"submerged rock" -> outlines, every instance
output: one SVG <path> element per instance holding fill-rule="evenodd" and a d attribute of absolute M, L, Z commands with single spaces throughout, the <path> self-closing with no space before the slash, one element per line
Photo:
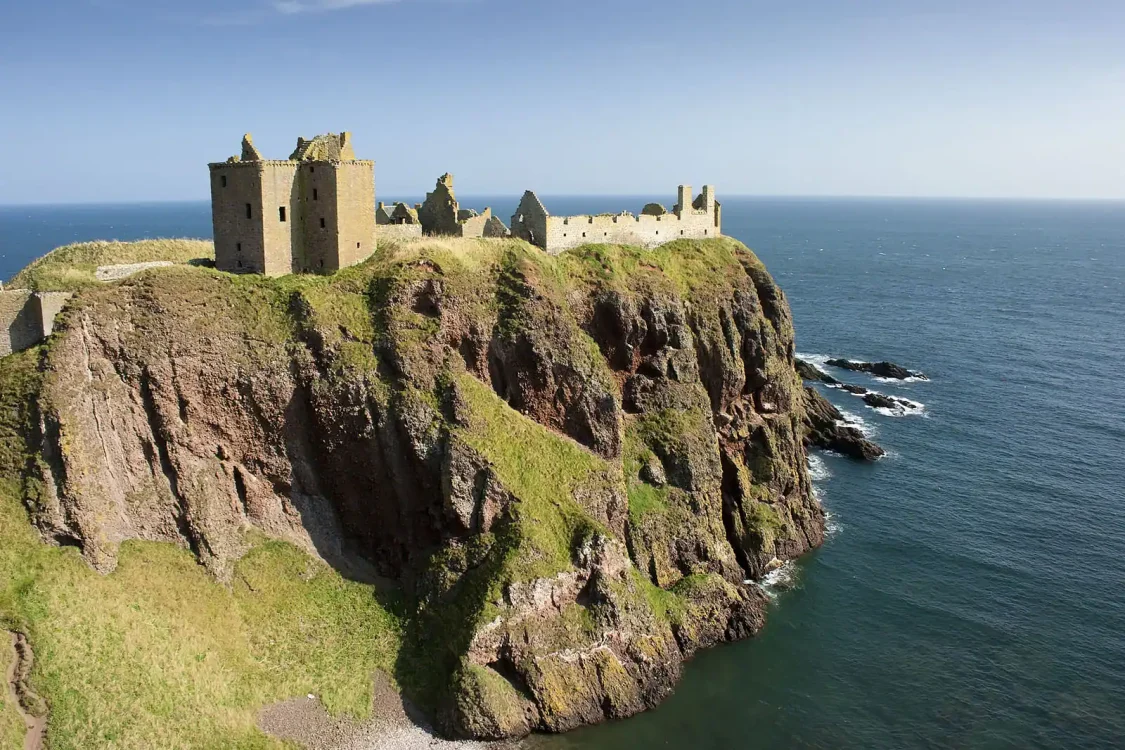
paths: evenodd
<path fill-rule="evenodd" d="M 920 372 L 912 371 L 893 363 L 885 361 L 873 362 L 854 361 L 846 359 L 831 359 L 826 361 L 826 365 L 848 370 L 868 373 L 878 377 L 904 380 L 911 379 L 928 380 L 926 376 Z"/>

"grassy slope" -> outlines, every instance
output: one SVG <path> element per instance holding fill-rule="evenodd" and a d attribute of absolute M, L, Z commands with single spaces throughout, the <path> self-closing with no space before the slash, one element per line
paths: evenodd
<path fill-rule="evenodd" d="M 61 247 L 36 260 L 13 277 L 6 286 L 41 291 L 71 291 L 97 284 L 94 274 L 97 266 L 167 260 L 181 264 L 200 259 L 214 260 L 214 244 L 208 240 L 176 239 L 154 239 L 131 242 L 102 241 L 79 243 Z"/>
<path fill-rule="evenodd" d="M 23 407 L 34 382 L 35 349 L 0 361 L 0 472 L 8 476 L 0 481 L 0 624 L 27 632 L 37 653 L 32 685 L 50 701 L 49 743 L 52 749 L 102 747 L 261 748 L 281 746 L 255 729 L 256 711 L 271 702 L 308 693 L 318 694 L 331 711 L 363 716 L 370 710 L 371 674 L 378 668 L 390 673 L 398 652 L 400 622 L 371 587 L 342 579 L 335 571 L 286 543 L 258 540 L 236 567 L 234 585 L 229 589 L 213 580 L 186 549 L 166 544 L 131 542 L 122 546 L 119 569 L 106 577 L 93 572 L 74 549 L 44 546 L 30 524 L 11 473 L 26 449 L 14 438 L 14 427 L 27 416 Z M 7 733 L 7 712 L 0 728 Z"/>

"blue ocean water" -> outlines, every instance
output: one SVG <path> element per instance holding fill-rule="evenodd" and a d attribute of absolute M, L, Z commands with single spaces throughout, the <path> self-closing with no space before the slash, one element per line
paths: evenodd
<path fill-rule="evenodd" d="M 845 392 L 828 391 L 829 398 L 860 419 L 891 455 L 870 466 L 822 453 L 814 459 L 817 484 L 835 530 L 826 544 L 791 569 L 793 589 L 776 591 L 769 622 L 759 638 L 706 652 L 692 661 L 676 694 L 651 713 L 541 741 L 554 748 L 1125 748 L 1125 203 L 726 198 L 724 202 L 724 231 L 753 247 L 789 295 L 801 353 L 894 361 L 929 374 L 931 381 L 891 384 L 837 371 L 836 376 L 925 404 L 922 415 L 894 417 L 876 412 Z M 63 242 L 105 237 L 210 236 L 207 204 L 0 208 L 0 277 L 8 277 L 33 257 Z M 555 198 L 544 201 L 555 213 L 638 209 L 644 198 Z M 490 201 L 500 217 L 509 216 L 517 198 Z"/>

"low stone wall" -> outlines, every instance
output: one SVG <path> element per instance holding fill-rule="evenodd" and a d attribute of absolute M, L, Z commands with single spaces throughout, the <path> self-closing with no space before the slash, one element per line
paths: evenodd
<path fill-rule="evenodd" d="M 34 293 L 27 290 L 2 290 L 0 294 L 0 357 L 35 346 L 52 333 L 56 317 L 72 294 L 61 292 Z"/>
<path fill-rule="evenodd" d="M 396 240 L 422 238 L 423 234 L 421 224 L 376 224 L 375 229 L 377 241 L 388 240 Z"/>

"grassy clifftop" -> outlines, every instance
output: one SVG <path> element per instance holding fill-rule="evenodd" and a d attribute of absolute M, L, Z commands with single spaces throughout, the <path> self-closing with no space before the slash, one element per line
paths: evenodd
<path fill-rule="evenodd" d="M 183 239 L 152 239 L 133 242 L 101 241 L 78 243 L 61 247 L 34 261 L 13 277 L 7 285 L 12 288 L 40 291 L 76 291 L 96 284 L 95 271 L 99 266 L 157 261 L 169 261 L 174 263 L 209 262 L 214 260 L 214 246 L 210 240 Z"/>
<path fill-rule="evenodd" d="M 792 328 L 783 296 L 754 254 L 733 240 L 679 241 L 654 250 L 597 244 L 552 257 L 518 240 L 426 240 L 383 244 L 373 259 L 332 276 L 238 277 L 191 264 L 159 269 L 106 286 L 89 281 L 97 265 L 155 259 L 190 260 L 202 248 L 188 240 L 169 258 L 156 247 L 95 243 L 58 250 L 15 277 L 31 287 L 78 291 L 49 343 L 0 362 L 0 620 L 28 635 L 37 652 L 33 685 L 49 702 L 51 747 L 270 747 L 276 744 L 253 725 L 258 709 L 278 700 L 313 692 L 334 712 L 363 716 L 369 709 L 372 671 L 385 671 L 449 733 L 486 738 L 509 737 L 631 715 L 662 700 L 695 649 L 755 633 L 763 621 L 764 597 L 742 581 L 819 543 L 824 523 L 805 476 L 799 379 L 792 367 Z"/>

